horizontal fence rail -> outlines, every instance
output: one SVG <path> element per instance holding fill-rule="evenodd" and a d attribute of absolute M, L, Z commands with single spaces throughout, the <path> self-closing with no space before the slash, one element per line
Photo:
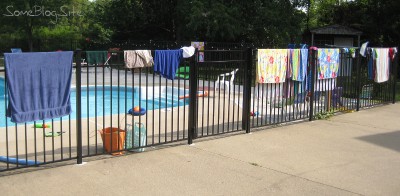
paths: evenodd
<path fill-rule="evenodd" d="M 308 50 L 307 79 L 303 81 L 294 81 L 288 78 L 283 83 L 268 83 L 262 84 L 256 82 L 256 71 L 258 64 L 257 49 L 250 45 L 237 44 L 227 45 L 210 44 L 201 50 L 196 50 L 194 56 L 184 59 L 180 63 L 174 80 L 169 80 L 156 73 L 152 67 L 127 68 L 124 59 L 124 52 L 120 50 L 107 51 L 107 61 L 94 63 L 88 59 L 88 51 L 76 50 L 74 58 L 71 93 L 71 102 L 74 112 L 68 116 L 41 121 L 14 124 L 5 116 L 9 101 L 5 69 L 0 67 L 0 171 L 5 171 L 58 162 L 74 160 L 82 164 L 83 158 L 107 154 L 117 155 L 129 152 L 143 152 L 147 148 L 175 142 L 186 142 L 191 144 L 195 139 L 223 134 L 243 131 L 249 133 L 252 128 L 262 127 L 294 121 L 320 119 L 337 112 L 349 112 L 395 101 L 398 57 L 390 62 L 390 77 L 388 82 L 377 83 L 370 79 L 367 66 L 371 56 L 361 57 L 356 50 L 355 56 L 341 50 L 338 74 L 334 79 L 318 80 L 318 51 Z M 138 43 L 130 49 L 150 49 L 153 57 L 156 49 L 172 49 L 182 47 L 181 43 L 167 44 L 158 43 L 150 48 L 145 44 Z"/>

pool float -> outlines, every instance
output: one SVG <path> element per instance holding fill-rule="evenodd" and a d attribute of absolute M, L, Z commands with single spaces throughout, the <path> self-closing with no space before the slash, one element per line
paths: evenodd
<path fill-rule="evenodd" d="M 140 116 L 146 114 L 146 109 L 142 107 L 137 106 L 135 107 L 134 108 L 129 110 L 128 113 L 129 114 L 136 116 Z"/>
<path fill-rule="evenodd" d="M 42 124 L 38 123 L 40 124 L 34 124 L 34 127 L 37 128 L 51 128 L 51 125 L 47 124 Z"/>
<path fill-rule="evenodd" d="M 34 160 L 19 159 L 10 157 L 2 156 L 0 156 L 0 162 L 3 162 L 15 164 L 19 163 L 17 164 L 21 165 L 30 165 L 41 164 L 41 162 L 37 161 L 36 164 Z"/>

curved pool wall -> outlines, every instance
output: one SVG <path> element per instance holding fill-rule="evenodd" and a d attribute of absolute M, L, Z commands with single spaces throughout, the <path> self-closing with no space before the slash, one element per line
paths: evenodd
<path fill-rule="evenodd" d="M 117 114 L 125 114 L 131 108 L 138 106 L 145 108 L 148 110 L 152 110 L 176 107 L 188 105 L 188 99 L 179 99 L 180 96 L 187 95 L 189 93 L 188 89 L 176 88 L 161 86 L 141 87 L 109 86 L 84 86 L 81 91 L 82 113 L 82 118 L 88 118 L 97 116 L 99 117 Z M 15 126 L 15 123 L 11 122 L 10 119 L 5 117 L 6 108 L 4 87 L 4 79 L 0 78 L 0 95 L 2 95 L 0 98 L 0 117 L 0 127 L 5 127 L 7 122 L 7 126 Z M 71 120 L 76 119 L 76 88 L 71 88 L 71 104 L 73 111 L 71 114 Z M 66 116 L 61 119 L 66 120 L 70 118 Z M 55 121 L 61 120 L 58 117 Z M 29 125 L 34 122 L 28 122 Z"/>

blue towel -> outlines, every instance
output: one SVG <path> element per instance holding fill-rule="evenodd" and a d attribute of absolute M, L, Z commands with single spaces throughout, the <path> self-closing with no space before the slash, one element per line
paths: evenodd
<path fill-rule="evenodd" d="M 374 61 L 372 56 L 370 56 L 370 58 L 368 62 L 368 79 L 372 80 L 374 79 L 374 75 L 373 68 Z"/>
<path fill-rule="evenodd" d="M 300 72 L 299 76 L 298 81 L 304 81 L 307 74 L 308 58 L 308 49 L 300 49 L 301 58 L 300 59 L 300 67 L 299 74 Z"/>
<path fill-rule="evenodd" d="M 7 117 L 11 117 L 11 121 L 18 123 L 55 118 L 67 115 L 71 113 L 70 94 L 73 52 L 49 52 L 27 53 L 5 53 L 5 62 L 9 100 L 7 112 Z"/>
<path fill-rule="evenodd" d="M 183 56 L 183 52 L 182 49 L 178 49 L 180 50 L 156 50 L 155 52 L 154 65 L 154 71 L 158 73 L 165 78 L 173 80 L 175 77 L 176 71 Z"/>
<path fill-rule="evenodd" d="M 14 53 L 22 53 L 22 52 L 21 48 L 11 48 L 11 52 Z"/>

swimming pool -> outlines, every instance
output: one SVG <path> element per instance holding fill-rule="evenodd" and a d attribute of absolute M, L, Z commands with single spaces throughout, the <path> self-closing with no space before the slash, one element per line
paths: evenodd
<path fill-rule="evenodd" d="M 107 116 L 113 114 L 125 114 L 131 108 L 138 106 L 143 107 L 147 110 L 163 109 L 188 105 L 188 99 L 180 99 L 179 96 L 187 95 L 190 91 L 188 89 L 176 88 L 161 86 L 142 87 L 108 86 L 86 86 L 82 88 L 81 98 L 82 106 L 82 118 Z M 15 123 L 11 122 L 10 119 L 5 117 L 5 108 L 6 104 L 5 101 L 4 78 L 0 78 L 0 109 L 0 127 L 6 127 L 6 118 L 7 120 L 8 126 L 15 126 Z M 73 111 L 71 115 L 71 119 L 76 119 L 76 89 L 72 87 L 70 99 Z M 64 116 L 63 120 L 68 119 L 68 116 Z M 57 121 L 61 119 L 53 119 Z"/>

